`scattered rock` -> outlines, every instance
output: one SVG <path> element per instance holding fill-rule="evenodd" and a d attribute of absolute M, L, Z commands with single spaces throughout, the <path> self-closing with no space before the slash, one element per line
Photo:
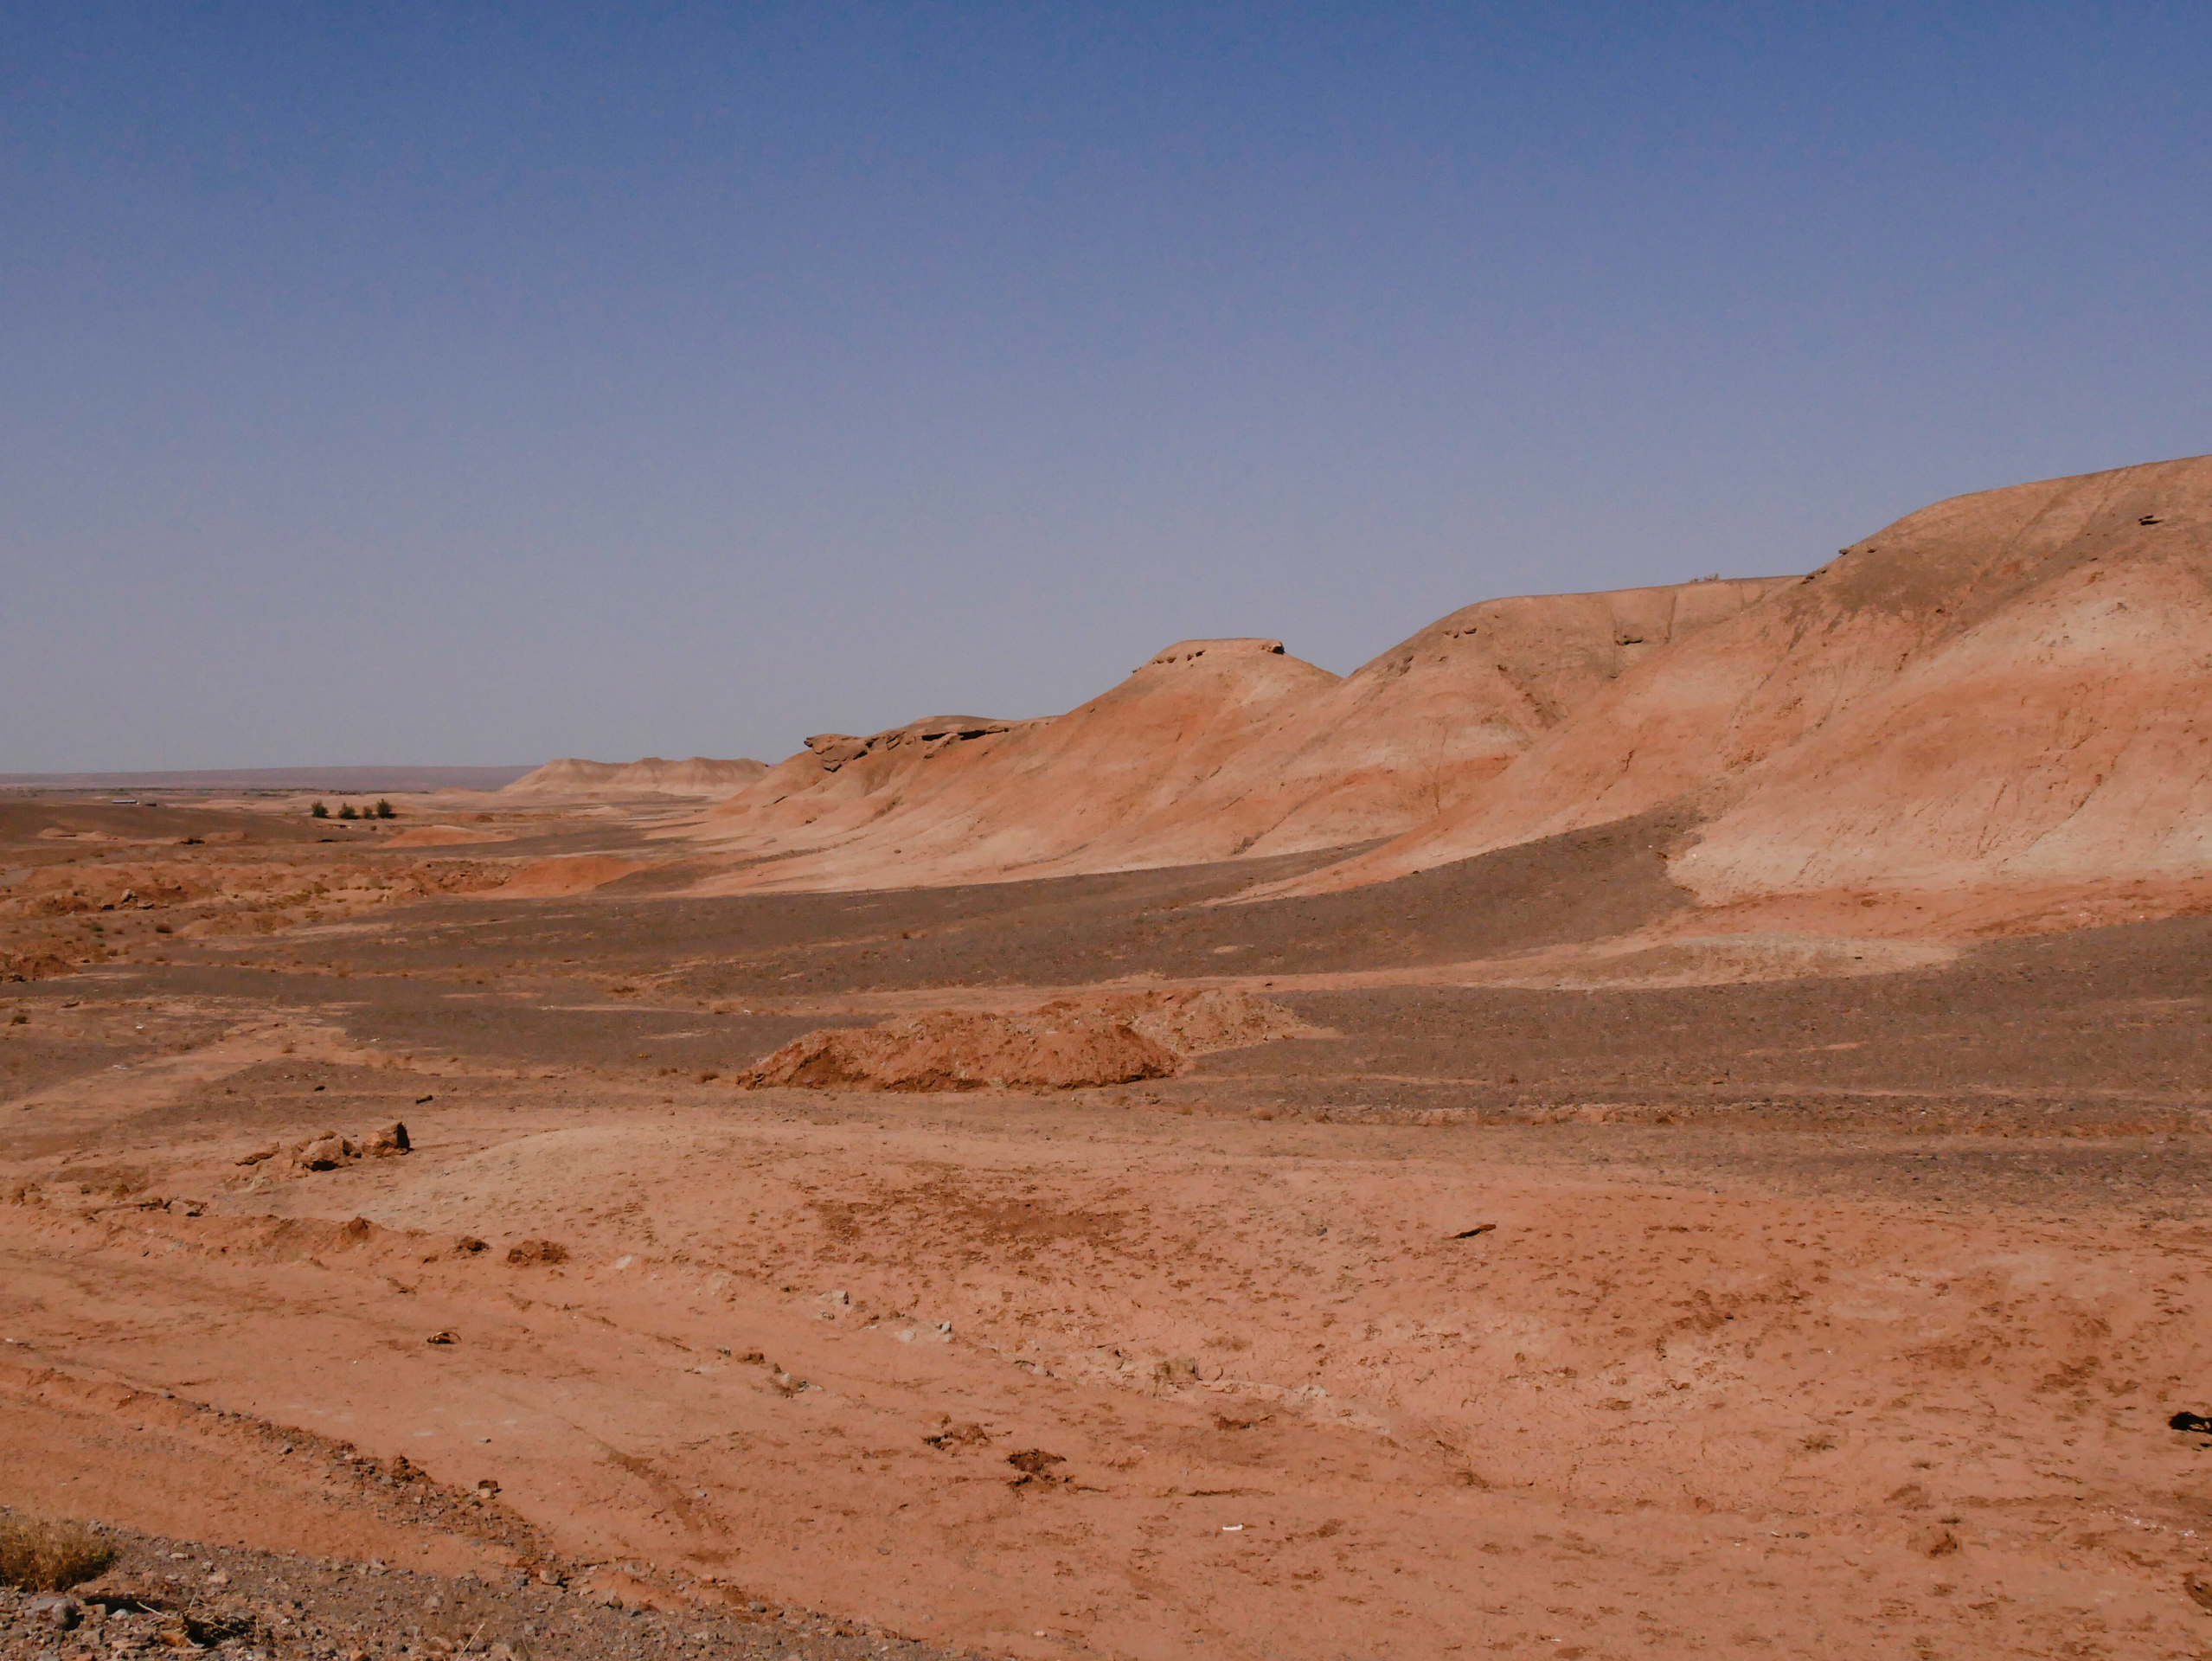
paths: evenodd
<path fill-rule="evenodd" d="M 964 1421 L 948 1425 L 939 1431 L 923 1439 L 926 1444 L 941 1450 L 986 1445 L 990 1439 L 988 1433 L 977 1423 Z M 1017 1454 L 1015 1459 L 1024 1457 Z"/>
<path fill-rule="evenodd" d="M 566 1262 L 570 1255 L 566 1247 L 551 1240 L 529 1239 L 516 1243 L 507 1253 L 505 1261 L 514 1267 L 549 1266 Z"/>
<path fill-rule="evenodd" d="M 287 1150 L 281 1145 L 269 1143 L 239 1158 L 235 1163 L 243 1167 L 267 1166 L 272 1171 L 280 1160 L 285 1170 L 294 1175 L 329 1170 L 364 1158 L 388 1158 L 407 1155 L 413 1148 L 407 1126 L 396 1120 L 356 1140 L 327 1129 Z"/>
<path fill-rule="evenodd" d="M 361 1152 L 367 1157 L 381 1158 L 407 1154 L 412 1151 L 411 1138 L 404 1122 L 394 1122 L 373 1132 L 362 1145 Z"/>
<path fill-rule="evenodd" d="M 1451 1237 L 1455 1241 L 1470 1239 L 1494 1231 L 1497 1226 L 1493 1223 L 1482 1223 L 1457 1233 Z"/>
<path fill-rule="evenodd" d="M 2212 1613 L 2212 1579 L 2192 1572 L 2185 1576 L 2183 1584 L 2185 1594 L 2202 1609 Z"/>
<path fill-rule="evenodd" d="M 2174 1414 L 2168 1422 L 2170 1429 L 2195 1433 L 2212 1433 L 2212 1418 L 2185 1410 Z"/>
<path fill-rule="evenodd" d="M 1930 1557 L 1940 1557 L 1957 1553 L 1960 1544 L 1957 1536 L 1948 1529 L 1939 1524 L 1933 1524 L 1916 1531 L 1910 1536 L 1908 1543 L 1914 1551 Z"/>
<path fill-rule="evenodd" d="M 458 1340 L 456 1334 L 450 1331 L 442 1330 L 429 1336 L 425 1341 L 426 1344 L 436 1346 L 448 1346 L 457 1344 Z"/>
<path fill-rule="evenodd" d="M 1022 1473 L 1010 1485 L 1017 1488 L 1032 1484 L 1048 1485 L 1067 1480 L 1053 1473 L 1053 1467 L 1067 1463 L 1064 1458 L 1041 1449 L 1033 1448 L 1015 1452 L 1008 1456 L 1006 1463 Z"/>
<path fill-rule="evenodd" d="M 69 1631 L 76 1627 L 81 1617 L 82 1606 L 74 1598 L 56 1596 L 35 1599 L 25 1606 L 25 1612 L 34 1626 L 61 1631 Z"/>

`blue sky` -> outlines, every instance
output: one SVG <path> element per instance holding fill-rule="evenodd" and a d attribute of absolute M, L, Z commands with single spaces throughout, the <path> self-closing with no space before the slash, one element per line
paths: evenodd
<path fill-rule="evenodd" d="M 1483 597 L 1805 569 L 1904 511 L 1959 491 L 2212 449 L 2212 14 L 2198 6 L 633 6 L 171 3 L 0 8 L 0 771 L 786 754 L 809 732 L 873 729 L 929 712 L 1031 715 L 1071 707 L 1177 638 L 1252 632 L 1342 672 L 1450 609 Z"/>

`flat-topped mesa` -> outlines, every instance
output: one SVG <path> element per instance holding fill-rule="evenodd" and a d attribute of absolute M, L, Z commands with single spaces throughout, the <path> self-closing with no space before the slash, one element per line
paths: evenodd
<path fill-rule="evenodd" d="M 926 717 L 865 736 L 830 734 L 816 734 L 803 741 L 806 749 L 824 770 L 832 773 L 861 758 L 918 747 L 926 760 L 952 745 L 994 736 L 1052 719 L 1009 720 L 955 715 Z"/>
<path fill-rule="evenodd" d="M 1286 655 L 1282 640 L 1256 637 L 1217 638 L 1183 640 L 1155 654 L 1132 674 L 1148 669 L 1196 663 L 1211 654 L 1216 661 L 1240 657 L 1281 657 Z"/>
<path fill-rule="evenodd" d="M 754 760 L 696 757 L 673 761 L 653 756 L 627 763 L 606 763 L 578 758 L 562 758 L 551 761 L 504 786 L 502 793 L 529 795 L 658 794 L 708 797 L 725 797 L 745 787 L 768 771 L 766 764 Z"/>

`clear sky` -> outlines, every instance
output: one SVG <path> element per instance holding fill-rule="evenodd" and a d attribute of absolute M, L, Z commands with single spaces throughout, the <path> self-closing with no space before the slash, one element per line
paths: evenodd
<path fill-rule="evenodd" d="M 1959 491 L 2212 450 L 2212 9 L 2177 5 L 1120 5 L 40 3 L 0 3 L 0 771 L 788 754 L 810 732 L 871 730 L 926 713 L 1040 714 L 1072 707 L 1180 637 L 1262 633 L 1339 672 L 1477 598 L 1805 569 L 1907 510 Z"/>

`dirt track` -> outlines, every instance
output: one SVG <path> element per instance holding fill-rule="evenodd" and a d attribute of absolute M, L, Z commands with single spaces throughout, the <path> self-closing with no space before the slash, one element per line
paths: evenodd
<path fill-rule="evenodd" d="M 5 989 L 1 1038 L 0 1203 L 0 1503 L 217 1542 L 498 1577 L 533 1550 L 576 1566 L 574 1591 L 697 1607 L 797 1606 L 944 1645 L 1035 1656 L 1757 1653 L 2196 1655 L 2211 1619 L 2183 1592 L 2212 1521 L 2204 1450 L 2164 1423 L 2204 1388 L 2208 1061 L 2202 920 L 1965 946 L 1955 960 L 1888 975 L 1555 991 L 1420 979 L 1462 960 L 1665 923 L 1680 906 L 1627 834 L 1459 869 L 1363 909 L 1204 906 L 1253 874 L 1191 871 L 899 895 L 441 901 L 247 940 L 163 940 L 162 956 Z M 946 1004 L 1142 975 L 1265 984 L 1326 1034 L 1215 1055 L 1177 1080 L 1042 1099 L 738 1093 L 728 1075 L 797 1032 L 940 991 Z M 338 1491 L 277 1447 L 291 1431 L 406 1458 L 456 1491 L 490 1477 L 530 1546 L 440 1507 Z M 402 1119 L 416 1151 L 293 1177 L 234 1163 L 258 1146 Z M 565 1261 L 508 1264 L 523 1240 L 556 1241 Z"/>

